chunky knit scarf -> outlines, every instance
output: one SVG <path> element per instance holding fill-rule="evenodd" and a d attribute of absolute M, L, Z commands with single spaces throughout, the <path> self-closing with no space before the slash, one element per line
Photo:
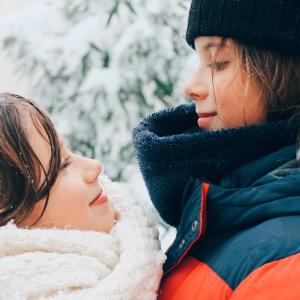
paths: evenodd
<path fill-rule="evenodd" d="M 292 124 L 284 120 L 245 127 L 212 131 L 201 130 L 197 125 L 197 116 L 194 105 L 181 105 L 174 108 L 166 109 L 145 118 L 133 131 L 133 141 L 141 170 L 151 198 L 155 206 L 165 220 L 172 225 L 172 220 L 168 218 L 170 207 L 174 207 L 172 203 L 181 201 L 185 185 L 190 177 L 200 178 L 210 182 L 218 182 L 222 175 L 243 163 L 275 151 L 283 146 L 295 143 L 299 124 Z"/>
<path fill-rule="evenodd" d="M 145 217 L 139 205 L 118 185 L 105 180 L 105 188 L 119 215 L 119 220 L 110 234 L 88 231 L 52 229 L 19 229 L 13 223 L 0 228 L 0 299 L 49 299 L 53 300 L 66 299 L 70 300 L 74 299 L 133 300 L 139 300 L 156 299 L 156 293 L 162 273 L 162 266 L 165 256 L 161 253 L 156 228 Z"/>

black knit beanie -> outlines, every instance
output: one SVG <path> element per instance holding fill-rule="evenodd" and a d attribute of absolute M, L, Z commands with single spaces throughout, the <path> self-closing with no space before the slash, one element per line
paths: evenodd
<path fill-rule="evenodd" d="M 192 0 L 189 16 L 186 38 L 188 44 L 194 48 L 194 39 L 200 36 L 218 36 L 234 38 L 249 45 L 259 46 L 290 56 L 300 56 L 300 0 Z"/>

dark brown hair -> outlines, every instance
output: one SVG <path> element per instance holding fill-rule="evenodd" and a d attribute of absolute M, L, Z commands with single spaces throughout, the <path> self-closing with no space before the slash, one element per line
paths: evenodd
<path fill-rule="evenodd" d="M 235 55 L 237 55 L 239 64 L 238 70 L 245 74 L 244 79 L 245 89 L 250 82 L 255 84 L 255 86 L 260 92 L 260 100 L 265 109 L 266 115 L 266 122 L 275 121 L 285 119 L 300 127 L 300 56 L 286 56 L 268 49 L 252 45 L 245 44 L 239 41 L 229 38 L 222 37 L 214 58 L 215 58 L 218 52 L 227 42 L 232 43 Z M 298 136 L 300 139 L 300 129 Z"/>
<path fill-rule="evenodd" d="M 60 145 L 58 136 L 53 124 L 47 114 L 40 109 L 35 102 L 17 95 L 4 93 L 0 95 L 0 225 L 4 225 L 9 221 L 13 219 L 16 224 L 20 222 L 31 213 L 35 204 L 41 199 L 46 197 L 45 205 L 39 218 L 43 215 L 48 203 L 49 194 L 50 190 L 57 178 L 60 170 L 61 160 Z M 28 130 L 28 121 L 32 123 L 40 134 L 46 140 L 50 147 L 51 155 L 49 166 L 46 170 L 28 142 L 28 137 L 30 133 Z M 41 184 L 42 173 L 45 178 Z"/>

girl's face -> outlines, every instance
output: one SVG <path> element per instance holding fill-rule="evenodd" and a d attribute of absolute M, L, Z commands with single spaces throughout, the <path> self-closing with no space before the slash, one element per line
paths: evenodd
<path fill-rule="evenodd" d="M 217 46 L 220 42 L 222 38 L 214 36 L 215 37 L 198 37 L 195 41 L 195 46 L 199 61 L 199 66 L 191 80 L 186 85 L 184 89 L 187 96 L 191 98 L 196 104 L 196 111 L 198 115 L 198 126 L 203 129 L 208 130 L 215 130 L 223 128 L 231 128 L 245 126 L 263 122 L 265 119 L 265 112 L 259 96 L 259 92 L 255 85 L 249 79 L 249 85 L 245 87 L 246 74 L 239 67 L 239 63 L 234 51 L 232 41 L 228 40 L 223 47 L 216 52 Z"/>
<path fill-rule="evenodd" d="M 112 229 L 115 219 L 115 214 L 112 209 L 111 204 L 98 181 L 98 177 L 101 172 L 102 167 L 96 160 L 90 159 L 74 154 L 64 144 L 61 140 L 62 164 L 60 174 L 51 189 L 47 207 L 42 217 L 33 227 L 42 227 L 49 228 L 53 227 L 62 228 L 67 228 L 108 232 Z M 29 141 L 31 146 L 46 170 L 49 168 L 49 163 L 51 154 L 49 145 L 33 125 L 29 129 Z M 31 214 L 23 221 L 18 226 L 31 226 L 40 216 L 45 204 L 45 197 L 35 204 Z M 41 178 L 41 184 L 45 178 Z"/>

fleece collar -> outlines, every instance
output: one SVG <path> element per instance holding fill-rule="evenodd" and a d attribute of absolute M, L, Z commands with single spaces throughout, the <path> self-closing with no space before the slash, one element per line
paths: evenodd
<path fill-rule="evenodd" d="M 207 131 L 197 128 L 197 116 L 194 105 L 181 105 L 174 108 L 162 110 L 147 117 L 136 127 L 133 133 L 133 141 L 141 170 L 153 203 L 167 222 L 172 223 L 172 220 L 167 219 L 168 210 L 174 201 L 181 201 L 184 187 L 190 177 L 199 178 L 212 183 L 218 183 L 223 175 L 238 166 L 262 156 L 273 152 L 287 145 L 295 144 L 297 133 L 297 126 L 290 124 L 284 120 L 231 129 L 222 129 L 215 131 Z"/>

